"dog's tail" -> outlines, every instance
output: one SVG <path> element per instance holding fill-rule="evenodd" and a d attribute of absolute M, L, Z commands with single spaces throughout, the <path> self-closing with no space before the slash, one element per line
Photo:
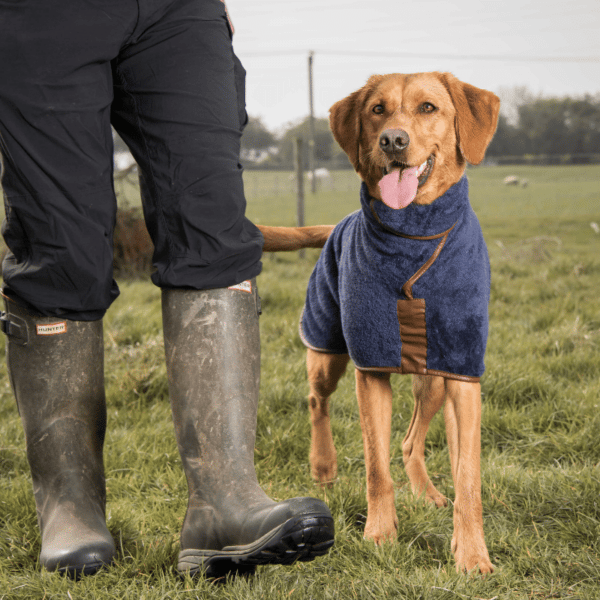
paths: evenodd
<path fill-rule="evenodd" d="M 323 225 L 300 227 L 281 227 L 257 225 L 264 237 L 265 243 L 264 242 L 263 252 L 289 251 L 299 250 L 305 248 L 322 248 L 327 240 L 334 227 L 333 225 Z"/>

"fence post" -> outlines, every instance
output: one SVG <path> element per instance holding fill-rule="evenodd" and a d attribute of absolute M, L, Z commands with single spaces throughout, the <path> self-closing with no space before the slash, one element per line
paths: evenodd
<path fill-rule="evenodd" d="M 295 138 L 294 143 L 294 157 L 296 176 L 297 206 L 297 227 L 303 227 L 305 222 L 304 209 L 304 174 L 302 148 L 302 138 Z M 305 252 L 302 248 L 299 252 L 300 259 L 305 257 Z"/>

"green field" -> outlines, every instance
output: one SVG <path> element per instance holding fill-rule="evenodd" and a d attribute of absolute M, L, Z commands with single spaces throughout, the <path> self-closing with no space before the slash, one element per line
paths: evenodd
<path fill-rule="evenodd" d="M 412 497 L 403 471 L 401 445 L 412 410 L 410 378 L 396 376 L 392 436 L 392 472 L 397 482 L 398 543 L 378 548 L 362 539 L 361 516 L 366 514 L 364 458 L 352 372 L 344 376 L 332 403 L 333 430 L 338 452 L 339 478 L 333 488 L 321 491 L 310 479 L 308 460 L 309 436 L 303 347 L 296 332 L 306 283 L 318 252 L 311 250 L 303 261 L 296 254 L 266 255 L 259 282 L 263 309 L 261 320 L 263 362 L 256 458 L 259 480 L 274 499 L 310 494 L 327 500 L 336 521 L 336 544 L 327 557 L 289 567 L 262 567 L 254 578 L 216 587 L 203 579 L 181 581 L 174 572 L 179 532 L 186 505 L 186 486 L 172 430 L 163 356 L 159 293 L 147 280 L 120 281 L 122 293 L 104 320 L 109 425 L 105 449 L 108 495 L 108 523 L 120 549 L 117 564 L 107 572 L 76 582 L 40 571 L 37 561 L 40 543 L 21 427 L 4 368 L 0 376 L 0 600 L 19 599 L 264 599 L 366 599 L 395 598 L 413 600 L 503 599 L 599 599 L 600 591 L 600 237 L 593 225 L 600 226 L 600 167 L 488 167 L 469 170 L 472 203 L 481 220 L 492 263 L 491 327 L 483 386 L 482 459 L 483 500 L 486 541 L 497 572 L 485 578 L 456 574 L 450 550 L 452 508 L 436 509 Z M 295 198 L 288 174 L 247 172 L 248 216 L 264 224 L 294 224 Z M 353 173 L 335 173 L 335 187 L 306 197 L 306 223 L 334 222 L 358 208 L 358 181 Z M 442 417 L 433 421 L 427 444 L 428 467 L 437 488 L 452 499 L 453 488 Z M 502 179 L 511 173 L 529 180 L 527 188 L 503 186 Z"/>

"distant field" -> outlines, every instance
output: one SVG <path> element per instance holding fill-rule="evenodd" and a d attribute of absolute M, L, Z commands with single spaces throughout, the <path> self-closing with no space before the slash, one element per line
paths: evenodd
<path fill-rule="evenodd" d="M 588 166 L 553 166 L 549 167 L 529 166 L 471 167 L 467 172 L 470 184 L 471 202 L 479 217 L 485 219 L 517 217 L 564 218 L 599 215 L 600 165 Z M 257 222 L 267 224 L 294 225 L 296 217 L 296 197 L 294 173 L 285 171 L 246 170 L 243 175 L 248 207 L 248 216 Z M 305 182 L 306 224 L 336 222 L 359 207 L 358 197 L 360 181 L 354 170 L 332 171 L 330 178 L 318 181 L 317 195 L 311 194 L 308 178 Z M 139 191 L 130 181 L 116 185 L 120 205 L 139 205 Z M 505 186 L 502 181 L 510 174 L 529 181 L 527 187 Z"/>
<path fill-rule="evenodd" d="M 108 427 L 105 450 L 108 494 L 108 523 L 119 547 L 116 565 L 105 573 L 75 583 L 41 571 L 37 562 L 40 543 L 21 426 L 5 370 L 0 370 L 0 600 L 64 599 L 79 600 L 129 599 L 302 600 L 599 600 L 600 584 L 600 235 L 592 224 L 600 225 L 600 167 L 480 167 L 469 171 L 472 204 L 480 218 L 490 252 L 492 272 L 489 343 L 483 380 L 482 462 L 484 528 L 489 551 L 498 571 L 484 579 L 456 574 L 451 554 L 452 508 L 436 509 L 411 496 L 403 468 L 401 445 L 413 409 L 409 377 L 395 376 L 391 452 L 399 522 L 398 543 L 378 548 L 361 538 L 366 511 L 364 458 L 352 369 L 342 379 L 331 406 L 333 433 L 338 452 L 339 476 L 333 488 L 322 490 L 311 481 L 308 463 L 309 433 L 304 350 L 297 332 L 307 281 L 319 252 L 311 250 L 303 260 L 295 253 L 266 255 L 259 282 L 263 311 L 261 319 L 262 365 L 261 397 L 255 457 L 260 482 L 273 498 L 314 495 L 327 501 L 335 518 L 336 544 L 327 557 L 291 567 L 261 567 L 255 577 L 218 587 L 203 580 L 180 580 L 174 571 L 187 490 L 173 434 L 164 365 L 159 291 L 146 280 L 120 281 L 122 292 L 105 319 L 105 339 Z M 295 199 L 288 174 L 247 172 L 248 214 L 258 223 L 294 224 Z M 349 171 L 335 174 L 334 188 L 307 195 L 307 223 L 334 222 L 358 208 L 358 179 Z M 426 447 L 429 472 L 439 490 L 452 499 L 454 494 L 443 421 L 438 415 L 432 424 Z M 526 188 L 505 187 L 501 180 L 510 173 L 530 180 Z"/>
<path fill-rule="evenodd" d="M 507 166 L 503 167 L 475 167 L 468 170 L 472 205 L 481 219 L 519 217 L 575 217 L 600 214 L 600 166 L 529 167 L 525 166 Z M 296 201 L 293 175 L 289 173 L 254 171 L 246 171 L 244 176 L 249 216 L 262 223 L 271 224 L 278 222 L 294 223 Z M 323 222 L 328 219 L 337 221 L 359 207 L 358 192 L 361 183 L 354 171 L 338 171 L 332 173 L 331 179 L 319 183 L 319 191 L 315 197 L 309 192 L 306 183 L 306 223 Z M 503 180 L 509 174 L 529 181 L 526 188 L 503 185 Z"/>

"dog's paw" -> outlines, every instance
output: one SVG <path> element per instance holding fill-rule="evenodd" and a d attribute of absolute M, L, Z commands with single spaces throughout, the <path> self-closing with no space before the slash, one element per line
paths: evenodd
<path fill-rule="evenodd" d="M 493 573 L 495 569 L 490 559 L 485 543 L 480 543 L 468 544 L 466 543 L 458 544 L 455 537 L 452 541 L 452 549 L 456 563 L 456 572 L 474 573 L 478 572 L 483 575 Z"/>
<path fill-rule="evenodd" d="M 473 556 L 460 563 L 457 560 L 456 569 L 458 573 L 464 572 L 462 573 L 476 574 L 477 572 L 482 575 L 490 574 L 494 572 L 495 568 L 488 557 L 473 557 Z"/>
<path fill-rule="evenodd" d="M 364 532 L 364 539 L 373 541 L 377 545 L 381 545 L 385 543 L 394 543 L 397 541 L 398 521 L 396 516 L 394 514 L 393 518 L 385 518 L 371 519 L 368 517 Z"/>
<path fill-rule="evenodd" d="M 447 507 L 448 501 L 446 497 L 437 490 L 433 484 L 429 480 L 425 494 L 425 499 L 439 508 Z"/>
<path fill-rule="evenodd" d="M 311 471 L 313 479 L 323 487 L 331 487 L 337 478 L 337 463 L 335 462 L 316 461 L 312 464 Z"/>
<path fill-rule="evenodd" d="M 433 503 L 439 508 L 447 506 L 448 502 L 445 496 L 438 491 L 429 478 L 425 466 L 424 461 L 415 458 L 405 457 L 405 468 L 411 484 L 412 491 L 417 497 L 424 496 L 427 501 Z"/>

